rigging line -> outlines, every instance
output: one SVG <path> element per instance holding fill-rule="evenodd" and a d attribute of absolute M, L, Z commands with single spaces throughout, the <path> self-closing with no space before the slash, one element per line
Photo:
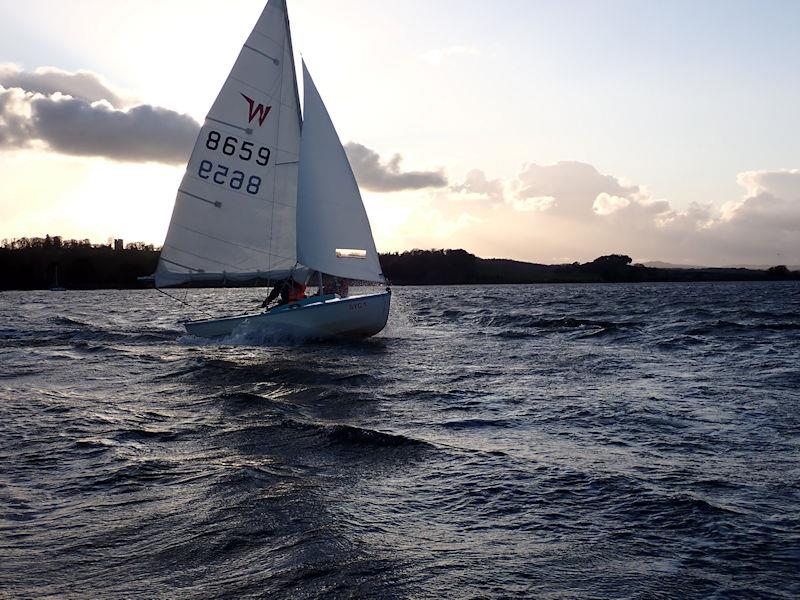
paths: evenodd
<path fill-rule="evenodd" d="M 194 306 L 183 300 L 166 292 L 160 288 L 156 287 L 156 291 L 178 302 L 187 306 L 208 316 L 213 318 L 215 315 L 212 314 L 201 308 Z M 188 296 L 188 289 L 187 294 Z"/>

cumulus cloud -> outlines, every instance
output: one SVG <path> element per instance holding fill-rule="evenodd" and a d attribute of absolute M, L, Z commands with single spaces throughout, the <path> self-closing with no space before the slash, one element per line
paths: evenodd
<path fill-rule="evenodd" d="M 637 196 L 641 191 L 639 187 L 625 184 L 620 179 L 602 174 L 592 165 L 575 161 L 563 161 L 552 165 L 540 165 L 532 163 L 525 165 L 515 181 L 510 186 L 515 192 L 515 206 L 522 209 L 531 205 L 543 205 L 535 199 L 552 198 L 552 202 L 547 203 L 547 209 L 555 213 L 583 219 L 592 218 L 597 214 L 592 207 L 599 194 L 605 194 L 609 197 L 630 198 Z"/>
<path fill-rule="evenodd" d="M 103 99 L 115 107 L 120 108 L 131 105 L 132 101 L 125 93 L 115 88 L 101 76 L 90 71 L 82 70 L 70 72 L 52 67 L 40 67 L 33 71 L 25 71 L 18 66 L 10 63 L 0 63 L 0 86 L 7 88 L 19 88 L 23 90 L 48 96 L 59 93 L 92 103 Z"/>
<path fill-rule="evenodd" d="M 605 216 L 611 214 L 629 206 L 631 202 L 628 198 L 611 195 L 603 191 L 602 193 L 598 194 L 593 204 L 593 210 L 596 214 Z"/>
<path fill-rule="evenodd" d="M 458 194 L 459 199 L 497 203 L 503 202 L 505 198 L 503 181 L 499 178 L 493 179 L 488 179 L 485 173 L 478 169 L 474 169 L 467 173 L 465 180 L 460 184 L 450 186 L 450 191 Z"/>
<path fill-rule="evenodd" d="M 480 55 L 479 49 L 474 46 L 454 45 L 446 47 L 431 50 L 419 55 L 423 60 L 434 66 L 441 66 L 446 59 L 452 57 L 462 55 Z"/>
<path fill-rule="evenodd" d="M 360 186 L 371 191 L 382 192 L 389 192 L 444 187 L 448 182 L 446 177 L 442 171 L 401 171 L 400 164 L 402 160 L 401 155 L 397 154 L 383 164 L 378 153 L 363 145 L 354 142 L 350 142 L 345 145 L 345 149 L 357 180 Z"/>
<path fill-rule="evenodd" d="M 780 171 L 750 171 L 739 174 L 736 181 L 746 189 L 746 196 L 742 199 L 725 203 L 721 210 L 721 220 L 732 225 L 745 223 L 754 228 L 778 229 L 788 232 L 800 232 L 800 170 L 782 170 Z"/>
<path fill-rule="evenodd" d="M 744 172 L 737 178 L 744 191 L 743 196 L 721 205 L 693 203 L 680 207 L 665 199 L 654 197 L 645 186 L 632 183 L 621 177 L 602 173 L 590 164 L 573 161 L 566 161 L 548 165 L 528 164 L 510 181 L 496 181 L 478 171 L 464 182 L 432 195 L 433 203 L 424 211 L 440 210 L 454 221 L 467 204 L 463 200 L 465 196 L 487 199 L 485 183 L 493 181 L 492 190 L 505 190 L 505 200 L 500 202 L 473 202 L 467 206 L 479 222 L 464 221 L 458 233 L 466 247 L 480 254 L 513 257 L 546 262 L 585 260 L 614 252 L 629 254 L 639 260 L 664 260 L 675 263 L 716 265 L 749 264 L 800 264 L 800 170 Z"/>
<path fill-rule="evenodd" d="M 537 197 L 517 198 L 513 201 L 513 205 L 516 210 L 522 212 L 543 212 L 553 208 L 556 204 L 556 199 L 552 196 L 539 196 Z"/>
<path fill-rule="evenodd" d="M 105 100 L 91 102 L 56 92 L 50 95 L 13 88 L 0 87 L 0 148 L 24 148 L 42 146 L 64 154 L 107 158 L 120 161 L 178 164 L 185 162 L 199 130 L 199 124 L 187 115 L 156 106 L 140 105 L 124 110 L 117 109 Z"/>

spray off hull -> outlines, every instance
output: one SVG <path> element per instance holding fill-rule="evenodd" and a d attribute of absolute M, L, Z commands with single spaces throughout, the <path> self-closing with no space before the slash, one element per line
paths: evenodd
<path fill-rule="evenodd" d="M 239 337 L 243 339 L 285 338 L 301 340 L 316 340 L 342 338 L 365 338 L 379 333 L 385 326 L 388 318 L 391 293 L 387 292 L 343 298 L 322 299 L 314 303 L 313 297 L 301 304 L 291 304 L 260 313 L 227 318 L 192 321 L 184 324 L 188 333 L 197 337 L 212 338 Z"/>

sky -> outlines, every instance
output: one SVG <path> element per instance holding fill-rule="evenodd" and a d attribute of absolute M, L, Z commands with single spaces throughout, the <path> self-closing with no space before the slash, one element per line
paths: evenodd
<path fill-rule="evenodd" d="M 800 263 L 800 3 L 793 1 L 644 1 L 429 0 L 288 0 L 295 52 L 306 60 L 337 128 L 359 182 L 379 251 L 400 251 L 413 248 L 464 248 L 479 255 L 549 263 L 582 261 L 613 252 L 628 254 L 636 260 L 708 265 Z M 110 237 L 161 244 L 193 137 L 263 7 L 262 0 L 70 0 L 0 0 L 0 239 L 51 234 L 104 241 Z"/>

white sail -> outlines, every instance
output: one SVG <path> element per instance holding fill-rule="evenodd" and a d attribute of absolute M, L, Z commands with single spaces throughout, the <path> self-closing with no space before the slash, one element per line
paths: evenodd
<path fill-rule="evenodd" d="M 200 132 L 178 192 L 172 217 L 155 276 L 156 286 L 176 285 L 192 281 L 236 281 L 285 277 L 296 264 L 296 209 L 300 130 L 300 111 L 285 0 L 270 0 L 240 53 Z"/>
<path fill-rule="evenodd" d="M 309 268 L 339 277 L 369 281 L 385 281 L 358 186 L 343 148 L 323 102 L 303 62 L 304 100 L 304 116 L 300 147 L 300 165 L 297 207 L 297 251 L 298 261 Z"/>

